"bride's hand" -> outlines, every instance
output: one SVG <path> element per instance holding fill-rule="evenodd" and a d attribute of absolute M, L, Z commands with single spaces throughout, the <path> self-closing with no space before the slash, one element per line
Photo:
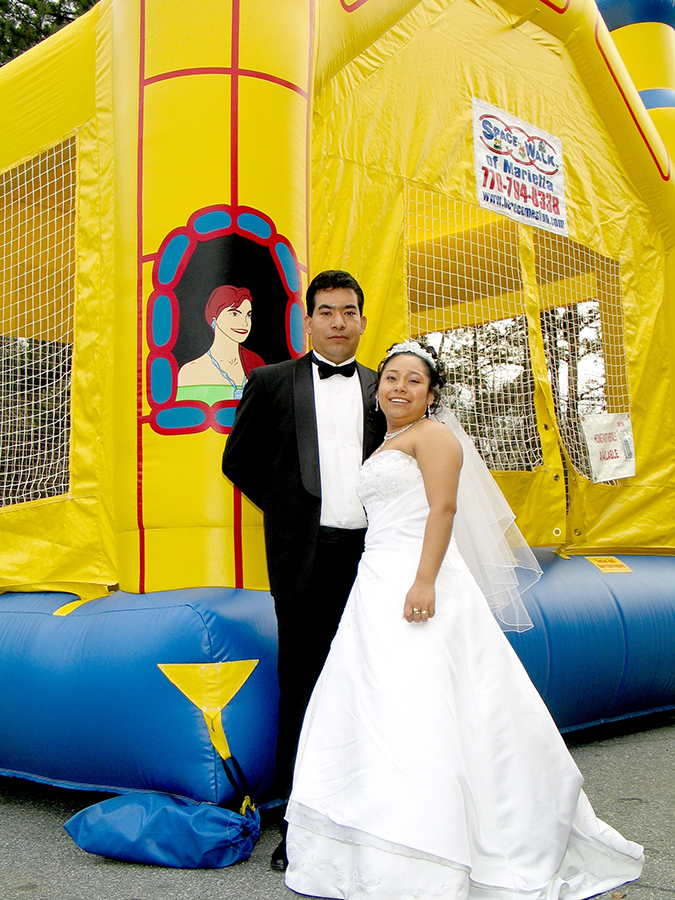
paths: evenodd
<path fill-rule="evenodd" d="M 433 585 L 425 585 L 415 582 L 407 594 L 404 606 L 403 617 L 410 623 L 426 622 L 435 615 L 435 589 Z"/>

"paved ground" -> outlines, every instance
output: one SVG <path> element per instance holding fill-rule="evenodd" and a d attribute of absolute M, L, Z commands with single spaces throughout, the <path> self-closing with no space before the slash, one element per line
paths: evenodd
<path fill-rule="evenodd" d="M 269 857 L 279 837 L 274 822 L 269 814 L 252 859 L 225 870 L 175 870 L 129 864 L 92 856 L 80 850 L 63 831 L 62 823 L 76 811 L 102 798 L 98 795 L 49 788 L 21 780 L 0 778 L 0 900 L 291 900 L 293 895 L 284 888 L 283 876 L 269 870 Z M 633 721 L 621 727 L 598 729 L 568 738 L 570 748 L 586 778 L 586 790 L 599 816 L 617 827 L 625 836 L 645 844 L 647 863 L 641 880 L 621 890 L 628 900 L 667 900 L 675 897 L 675 714 Z M 602 895 L 603 900 L 611 898 L 612 892 Z"/>

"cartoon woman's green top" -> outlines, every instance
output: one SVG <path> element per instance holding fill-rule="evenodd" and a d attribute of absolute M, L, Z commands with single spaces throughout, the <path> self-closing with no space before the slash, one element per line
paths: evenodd
<path fill-rule="evenodd" d="M 193 400 L 200 401 L 212 405 L 220 401 L 238 399 L 240 398 L 235 396 L 235 392 L 240 393 L 244 387 L 235 389 L 233 386 L 226 384 L 218 385 L 202 384 L 200 385 L 182 385 L 177 388 L 176 401 Z"/>

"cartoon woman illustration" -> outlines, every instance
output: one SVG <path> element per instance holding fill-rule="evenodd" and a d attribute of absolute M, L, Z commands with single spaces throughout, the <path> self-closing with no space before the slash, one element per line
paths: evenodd
<path fill-rule="evenodd" d="M 222 400 L 240 400 L 250 370 L 265 364 L 260 356 L 242 346 L 251 331 L 252 321 L 252 300 L 250 290 L 222 284 L 211 293 L 205 309 L 205 317 L 213 332 L 213 342 L 205 353 L 181 367 L 178 374 L 177 400 L 200 400 L 211 405 Z"/>

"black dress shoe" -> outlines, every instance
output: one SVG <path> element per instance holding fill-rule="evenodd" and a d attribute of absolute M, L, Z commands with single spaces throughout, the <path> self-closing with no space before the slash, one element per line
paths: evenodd
<path fill-rule="evenodd" d="M 271 869 L 283 872 L 288 868 L 288 863 L 285 838 L 283 838 L 274 851 L 271 858 Z"/>

